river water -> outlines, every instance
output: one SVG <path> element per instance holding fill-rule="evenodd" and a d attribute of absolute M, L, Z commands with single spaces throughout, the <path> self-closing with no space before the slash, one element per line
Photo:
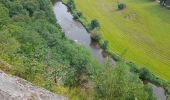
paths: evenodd
<path fill-rule="evenodd" d="M 55 2 L 54 1 L 54 5 L 53 9 L 57 20 L 57 22 L 61 27 L 63 32 L 65 33 L 66 37 L 86 47 L 90 51 L 94 58 L 98 60 L 99 62 L 104 63 L 106 60 L 107 59 L 103 56 L 102 51 L 101 49 L 95 47 L 90 45 L 91 44 L 91 40 L 90 35 L 86 30 L 82 24 L 74 20 L 73 21 L 73 17 L 72 14 L 68 11 L 67 6 L 66 6 L 59 1 Z M 154 93 L 156 96 L 158 100 L 166 100 L 166 97 L 164 89 L 160 87 L 158 87 L 150 83 L 152 87 L 154 92 Z M 113 62 L 114 64 L 114 61 Z"/>
<path fill-rule="evenodd" d="M 66 37 L 84 46 L 88 49 L 89 49 L 89 50 L 94 57 L 94 58 L 98 60 L 99 62 L 104 63 L 104 62 L 106 59 L 102 54 L 102 50 L 93 46 L 89 45 L 91 44 L 91 40 L 90 35 L 83 26 L 82 24 L 74 20 L 73 21 L 73 17 L 69 11 L 68 13 L 68 10 L 66 6 L 60 2 L 56 2 L 54 5 L 54 11 L 58 22 L 61 27 L 63 32 L 65 33 Z"/>

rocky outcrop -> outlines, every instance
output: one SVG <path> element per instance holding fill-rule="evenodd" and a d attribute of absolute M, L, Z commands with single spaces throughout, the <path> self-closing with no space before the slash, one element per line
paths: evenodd
<path fill-rule="evenodd" d="M 68 99 L 58 95 L 50 92 L 42 88 L 34 86 L 29 82 L 18 77 L 12 76 L 7 74 L 2 71 L 0 71 L 0 100 L 68 100 Z"/>

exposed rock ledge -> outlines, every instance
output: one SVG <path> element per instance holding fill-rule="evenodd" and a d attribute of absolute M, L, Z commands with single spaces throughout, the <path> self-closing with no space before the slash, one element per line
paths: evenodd
<path fill-rule="evenodd" d="M 2 71 L 0 69 L 0 100 L 68 100 L 68 99 L 58 95 L 50 92 L 42 88 L 34 86 L 29 82 L 28 82 L 25 80 L 18 77 L 13 76 L 6 74 Z"/>

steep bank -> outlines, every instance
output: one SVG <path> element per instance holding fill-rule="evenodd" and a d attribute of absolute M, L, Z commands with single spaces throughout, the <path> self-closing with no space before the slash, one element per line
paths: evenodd
<path fill-rule="evenodd" d="M 40 86 L 58 94 L 59 93 L 65 96 L 69 97 L 72 93 L 72 89 L 70 89 L 71 86 L 74 87 L 80 84 L 81 80 L 79 78 L 82 73 L 87 73 L 86 67 L 91 65 L 91 61 L 90 54 L 81 46 L 66 38 L 60 27 L 56 22 L 56 21 L 50 0 L 0 0 L 0 13 L 1 11 L 0 18 L 0 61 L 4 62 L 1 66 L 0 62 L 0 69 L 13 75 L 18 76 L 38 86 Z M 73 92 L 77 92 L 76 89 L 73 89 Z M 61 83 L 61 86 L 57 85 Z"/>

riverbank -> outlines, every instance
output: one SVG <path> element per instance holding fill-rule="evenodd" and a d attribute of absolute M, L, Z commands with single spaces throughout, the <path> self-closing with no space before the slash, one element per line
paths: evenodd
<path fill-rule="evenodd" d="M 161 79 L 158 77 L 154 75 L 149 71 L 148 73 L 152 76 L 146 79 L 143 80 L 149 80 L 150 82 L 159 86 L 161 86 L 165 88 L 166 91 L 167 89 L 167 93 L 169 91 L 167 86 L 167 82 L 166 81 Z M 135 64 L 126 60 L 127 65 L 130 66 L 131 70 L 132 71 L 136 73 L 137 74 L 139 74 L 141 69 Z M 107 52 L 113 59 L 117 61 L 121 60 L 125 60 L 126 59 L 122 59 L 123 54 L 122 56 L 119 56 L 111 51 L 112 50 L 107 50 Z M 89 25 L 87 20 L 84 16 L 79 18 L 78 17 L 78 22 L 79 20 L 82 24 L 83 22 L 83 24 L 88 31 L 89 31 L 88 26 L 89 28 L 88 24 Z M 78 11 L 76 10 L 78 9 L 72 9 L 70 8 L 71 11 L 74 17 L 74 14 L 76 17 L 75 13 L 76 15 Z M 67 5 L 66 0 L 64 0 L 63 3 Z M 102 44 L 101 41 L 100 43 Z M 84 22 L 85 21 L 87 22 Z"/>
<path fill-rule="evenodd" d="M 140 66 L 148 68 L 150 70 L 156 75 L 162 78 L 163 79 L 168 81 L 170 77 L 169 75 L 170 67 L 169 69 L 170 63 L 170 56 L 169 47 L 170 49 L 169 40 L 170 37 L 169 32 L 170 21 L 169 18 L 170 17 L 169 12 L 170 11 L 165 8 L 160 6 L 157 2 L 144 0 L 144 1 L 133 0 L 121 1 L 127 5 L 127 7 L 123 10 L 119 11 L 118 9 L 117 11 L 117 3 L 113 1 L 109 0 L 104 0 L 106 1 L 99 0 L 98 2 L 87 0 L 74 0 L 78 11 L 83 12 L 83 14 L 89 22 L 93 19 L 97 19 L 100 22 L 101 26 L 101 31 L 103 34 L 103 38 L 109 41 L 110 45 L 109 43 L 110 50 L 116 53 L 121 55 L 124 51 L 126 51 L 123 56 L 125 58 L 130 61 L 131 61 Z M 86 5 L 88 5 L 88 8 L 86 8 Z M 162 26 L 164 27 L 159 27 Z"/>

